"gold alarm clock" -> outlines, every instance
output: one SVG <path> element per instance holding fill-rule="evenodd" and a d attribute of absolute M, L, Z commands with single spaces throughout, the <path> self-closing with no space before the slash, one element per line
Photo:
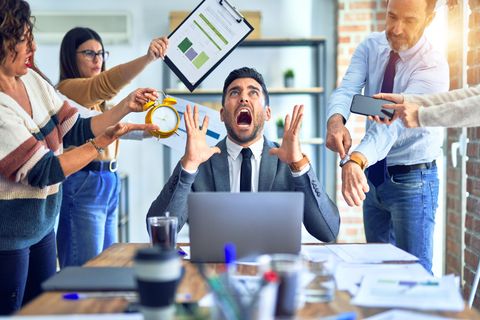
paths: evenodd
<path fill-rule="evenodd" d="M 160 138 L 167 138 L 174 134 L 177 130 L 180 124 L 180 116 L 175 107 L 174 106 L 177 102 L 174 98 L 170 97 L 165 97 L 160 104 L 158 100 L 147 102 L 143 107 L 144 111 L 148 110 L 145 119 L 145 124 L 154 124 L 160 128 L 149 132 L 154 136 Z"/>

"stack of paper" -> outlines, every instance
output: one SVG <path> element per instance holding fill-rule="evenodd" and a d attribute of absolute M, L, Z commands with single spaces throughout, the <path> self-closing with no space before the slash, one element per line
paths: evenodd
<path fill-rule="evenodd" d="M 390 244 L 342 244 L 340 245 L 327 245 L 326 247 L 333 252 L 345 262 L 350 263 L 374 263 L 397 262 L 413 262 L 418 261 L 418 258 L 409 253 Z"/>
<path fill-rule="evenodd" d="M 398 276 L 389 274 L 379 274 L 377 275 L 368 275 L 364 277 L 359 291 L 352 301 L 353 304 L 365 307 L 391 307 L 406 308 L 424 310 L 447 311 L 462 311 L 464 308 L 464 303 L 459 289 L 458 282 L 452 274 L 441 278 L 425 277 Z"/>

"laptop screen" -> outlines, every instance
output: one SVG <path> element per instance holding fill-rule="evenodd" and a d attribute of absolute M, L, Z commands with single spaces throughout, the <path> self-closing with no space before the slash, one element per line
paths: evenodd
<path fill-rule="evenodd" d="M 239 193 L 221 192 L 197 192 L 188 194 L 188 207 L 190 234 L 191 260 L 195 262 L 224 262 L 224 243 L 232 243 L 236 244 L 237 258 L 255 257 L 262 254 L 285 253 L 299 254 L 301 245 L 301 228 L 304 204 L 304 194 L 300 192 L 243 192 Z"/>

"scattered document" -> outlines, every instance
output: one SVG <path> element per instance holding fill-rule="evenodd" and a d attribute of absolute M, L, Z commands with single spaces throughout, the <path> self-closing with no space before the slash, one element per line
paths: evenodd
<path fill-rule="evenodd" d="M 301 248 L 301 253 L 307 260 L 314 261 L 321 261 L 327 258 L 328 258 L 328 256 L 332 255 L 332 251 L 328 248 L 327 249 L 327 245 L 302 245 Z"/>
<path fill-rule="evenodd" d="M 143 320 L 142 314 L 138 313 L 119 313 L 117 314 L 88 314 L 66 315 L 56 315 L 34 316 L 22 316 L 4 317 L 0 317 L 0 319 L 19 320 Z"/>
<path fill-rule="evenodd" d="M 338 244 L 334 245 L 324 245 L 338 256 L 345 262 L 350 263 L 370 263 L 401 262 L 413 262 L 418 261 L 418 258 L 409 253 L 390 244 Z"/>
<path fill-rule="evenodd" d="M 201 124 L 205 116 L 208 116 L 209 120 L 208 129 L 206 139 L 208 145 L 213 146 L 215 145 L 226 136 L 226 130 L 224 124 L 220 119 L 220 113 L 214 109 L 180 98 L 172 97 L 178 101 L 174 106 L 177 110 L 180 116 L 180 124 L 176 134 L 174 134 L 167 138 L 159 139 L 159 142 L 169 147 L 182 153 L 184 153 L 187 139 L 186 126 L 185 128 L 184 115 L 188 103 L 193 110 L 193 106 L 197 105 L 199 112 L 199 119 Z"/>
<path fill-rule="evenodd" d="M 359 291 L 352 301 L 352 304 L 365 307 L 405 308 L 422 310 L 443 311 L 454 311 L 458 312 L 464 310 L 464 302 L 461 295 L 459 286 L 454 276 L 450 275 L 440 278 L 428 277 L 396 276 L 385 274 L 379 275 L 368 275 L 363 278 Z"/>
<path fill-rule="evenodd" d="M 454 320 L 453 318 L 449 318 L 438 316 L 425 314 L 417 312 L 407 311 L 403 310 L 399 310 L 393 309 L 395 310 L 390 310 L 376 315 L 371 317 L 365 318 L 365 320 L 403 320 L 407 319 L 424 320 Z"/>
<path fill-rule="evenodd" d="M 353 296 L 357 293 L 363 278 L 368 275 L 372 275 L 388 273 L 398 275 L 406 275 L 410 277 L 429 277 L 430 275 L 419 263 L 397 264 L 354 264 L 342 263 L 337 266 L 335 273 L 335 278 L 338 290 L 343 290 L 348 291 Z"/>

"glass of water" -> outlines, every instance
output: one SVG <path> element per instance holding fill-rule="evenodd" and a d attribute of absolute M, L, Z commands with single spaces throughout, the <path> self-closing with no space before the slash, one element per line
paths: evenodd
<path fill-rule="evenodd" d="M 327 254 L 320 256 L 314 258 L 316 259 L 307 261 L 306 263 L 308 270 L 313 276 L 312 281 L 304 288 L 305 302 L 316 303 L 333 301 L 335 297 L 336 285 L 334 276 L 337 263 L 336 257 L 332 254 Z"/>

